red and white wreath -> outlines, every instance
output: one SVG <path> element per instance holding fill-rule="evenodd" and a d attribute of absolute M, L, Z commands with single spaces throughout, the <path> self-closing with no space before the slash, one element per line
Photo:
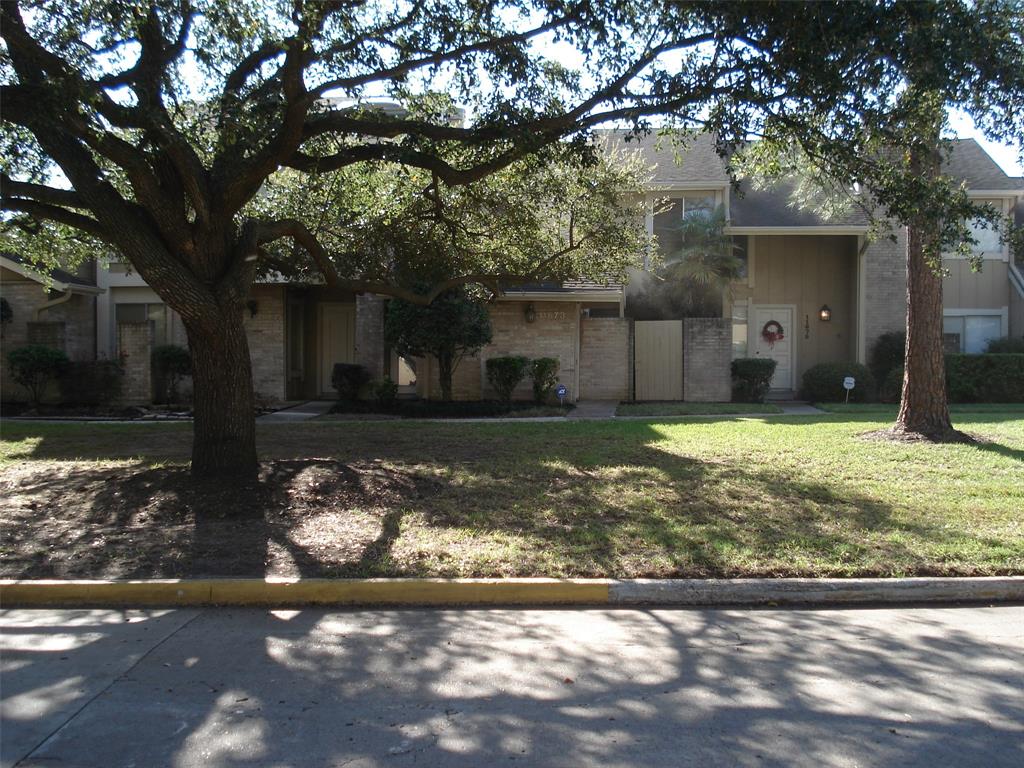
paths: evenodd
<path fill-rule="evenodd" d="M 769 348 L 773 348 L 775 343 L 784 339 L 784 329 L 778 321 L 771 320 L 764 324 L 761 333 L 762 339 L 768 344 Z"/>

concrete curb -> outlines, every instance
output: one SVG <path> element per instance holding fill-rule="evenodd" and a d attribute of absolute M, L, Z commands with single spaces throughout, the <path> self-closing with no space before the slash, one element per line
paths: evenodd
<path fill-rule="evenodd" d="M 872 605 L 919 603 L 994 602 L 1024 602 L 1024 576 L 1006 577 L 865 579 L 635 579 L 631 580 L 518 578 L 512 579 L 227 579 L 165 580 L 0 580 L 0 607 L 85 606 L 181 606 L 384 605 L 407 606 L 440 605 L 602 605 L 620 606 L 657 605 L 686 607 L 724 605 Z"/>

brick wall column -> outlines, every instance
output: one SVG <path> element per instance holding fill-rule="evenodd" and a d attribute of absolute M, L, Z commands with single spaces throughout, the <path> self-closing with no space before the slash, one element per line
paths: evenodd
<path fill-rule="evenodd" d="M 683 321 L 683 395 L 686 402 L 728 402 L 731 398 L 731 318 L 688 318 Z"/>
<path fill-rule="evenodd" d="M 391 371 L 385 360 L 384 321 L 384 297 L 372 294 L 358 294 L 356 297 L 355 362 L 366 368 L 374 379 L 382 378 Z"/>
<path fill-rule="evenodd" d="M 152 403 L 151 360 L 152 340 L 150 324 L 145 322 L 142 323 L 121 323 L 117 325 L 118 347 L 125 371 L 121 398 L 122 403 L 136 405 L 148 405 Z"/>
<path fill-rule="evenodd" d="M 862 300 L 864 317 L 864 353 L 868 356 L 876 339 L 883 333 L 904 330 L 906 322 L 906 298 L 907 286 L 906 263 L 906 228 L 899 228 L 895 242 L 885 237 L 868 245 L 859 263 L 864 272 Z"/>

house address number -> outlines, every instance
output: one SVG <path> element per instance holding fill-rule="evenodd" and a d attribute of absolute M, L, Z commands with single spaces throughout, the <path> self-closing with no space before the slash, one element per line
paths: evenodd
<path fill-rule="evenodd" d="M 562 320 L 566 319 L 566 312 L 562 311 L 540 311 L 536 313 L 539 320 Z"/>

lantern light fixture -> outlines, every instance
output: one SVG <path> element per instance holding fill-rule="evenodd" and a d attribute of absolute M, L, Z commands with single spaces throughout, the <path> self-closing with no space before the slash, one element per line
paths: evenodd
<path fill-rule="evenodd" d="M 828 322 L 831 320 L 832 312 L 828 305 L 824 304 L 821 308 L 819 312 L 819 317 L 822 322 Z"/>

